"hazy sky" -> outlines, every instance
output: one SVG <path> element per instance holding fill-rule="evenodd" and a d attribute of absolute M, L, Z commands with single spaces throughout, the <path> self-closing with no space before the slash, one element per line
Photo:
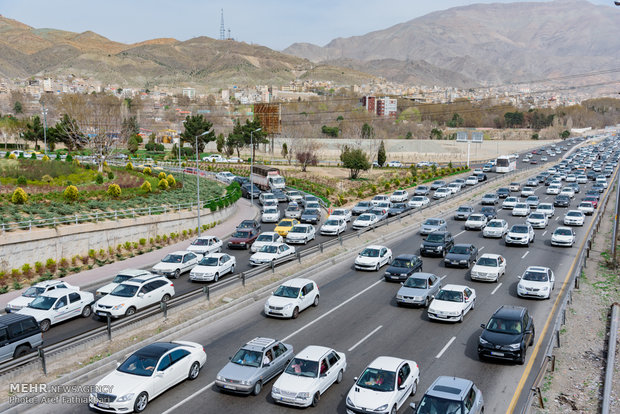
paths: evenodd
<path fill-rule="evenodd" d="M 486 1 L 454 0 L 123 0 L 0 0 L 0 14 L 37 28 L 51 28 L 79 32 L 90 30 L 119 42 L 132 43 L 159 37 L 172 37 L 182 41 L 199 36 L 220 37 L 220 9 L 224 9 L 225 28 L 231 30 L 231 36 L 237 40 L 264 45 L 277 50 L 283 49 L 295 42 L 309 42 L 323 46 L 334 38 L 360 35 L 401 23 L 437 10 L 475 3 L 509 2 L 502 0 Z M 613 0 L 590 0 L 591 3 L 612 5 Z"/>

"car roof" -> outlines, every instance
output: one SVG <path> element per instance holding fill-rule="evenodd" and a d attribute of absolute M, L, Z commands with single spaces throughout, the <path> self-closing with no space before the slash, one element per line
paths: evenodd
<path fill-rule="evenodd" d="M 370 246 L 366 246 L 366 248 L 375 249 L 387 248 L 385 247 L 387 246 L 375 245 L 368 245 Z"/>
<path fill-rule="evenodd" d="M 497 259 L 502 256 L 498 254 L 489 253 L 485 253 L 480 256 L 480 258 L 488 258 Z"/>
<path fill-rule="evenodd" d="M 426 278 L 431 277 L 429 276 L 434 276 L 438 278 L 440 278 L 434 274 L 425 272 L 416 272 L 411 275 L 408 277 Z"/>
<path fill-rule="evenodd" d="M 5 327 L 12 323 L 19 322 L 24 320 L 33 318 L 33 316 L 29 315 L 25 315 L 17 313 L 10 313 L 6 314 L 0 315 L 0 327 Z"/>
<path fill-rule="evenodd" d="M 263 232 L 259 235 L 264 235 L 279 236 L 279 234 L 275 232 Z"/>
<path fill-rule="evenodd" d="M 452 284 L 448 284 L 444 286 L 443 285 L 442 290 L 454 290 L 458 291 L 466 289 L 474 290 L 473 289 L 467 286 L 463 285 Z"/>
<path fill-rule="evenodd" d="M 45 287 L 53 285 L 56 285 L 61 283 L 65 283 L 65 281 L 63 280 L 48 280 L 40 282 L 39 282 L 31 286 L 36 287 Z"/>
<path fill-rule="evenodd" d="M 146 282 L 154 279 L 158 279 L 165 278 L 164 276 L 156 274 L 148 274 L 150 275 L 146 275 L 132 278 L 121 283 L 124 284 L 130 284 L 134 283 L 135 284 L 140 285 Z"/>
<path fill-rule="evenodd" d="M 397 258 L 394 259 L 405 259 L 410 260 L 417 257 L 417 255 L 413 254 L 401 254 L 395 257 Z"/>
<path fill-rule="evenodd" d="M 245 344 L 242 348 L 246 349 L 259 351 L 261 352 L 266 348 L 276 342 L 276 340 L 274 339 L 263 337 L 256 337 Z"/>
<path fill-rule="evenodd" d="M 395 372 L 404 360 L 399 358 L 392 357 L 386 356 L 379 356 L 368 365 L 368 368 L 378 369 L 390 371 L 394 371 Z"/>
<path fill-rule="evenodd" d="M 81 293 L 80 291 L 72 290 L 74 289 L 62 288 L 58 288 L 60 289 L 56 289 L 46 292 L 43 296 L 56 298 L 72 293 Z"/>
<path fill-rule="evenodd" d="M 178 250 L 180 251 L 175 251 L 168 254 L 184 255 L 185 255 L 189 253 L 194 253 L 189 251 L 184 251 Z"/>
<path fill-rule="evenodd" d="M 530 266 L 526 269 L 526 273 L 528 271 L 535 271 L 542 272 L 550 270 L 549 268 L 541 266 Z"/>
<path fill-rule="evenodd" d="M 220 258 L 224 256 L 228 256 L 228 254 L 227 253 L 223 253 L 219 252 L 221 253 L 212 253 L 205 256 L 203 257 L 206 258 L 210 257 L 215 258 Z"/>
<path fill-rule="evenodd" d="M 310 345 L 305 348 L 294 356 L 298 358 L 307 360 L 318 361 L 324 356 L 333 350 L 332 348 L 324 347 L 325 346 Z"/>
<path fill-rule="evenodd" d="M 498 317 L 504 319 L 520 319 L 523 314 L 527 311 L 527 308 L 521 306 L 511 305 L 503 305 L 495 311 L 492 317 Z"/>
<path fill-rule="evenodd" d="M 314 283 L 312 280 L 303 278 L 296 278 L 288 280 L 282 283 L 281 286 L 298 287 L 300 288 L 304 286 L 309 283 Z"/>
<path fill-rule="evenodd" d="M 172 349 L 182 346 L 178 343 L 166 342 L 156 342 L 143 347 L 135 352 L 143 355 L 147 355 L 155 357 L 160 357 L 167 352 Z"/>
<path fill-rule="evenodd" d="M 433 383 L 426 392 L 427 395 L 448 400 L 460 401 L 464 400 L 468 391 L 469 391 L 473 384 L 471 380 L 461 378 L 444 376 L 439 376 Z"/>
<path fill-rule="evenodd" d="M 134 277 L 146 275 L 148 275 L 152 273 L 146 270 L 136 269 L 125 269 L 118 272 L 117 275 L 124 275 Z"/>

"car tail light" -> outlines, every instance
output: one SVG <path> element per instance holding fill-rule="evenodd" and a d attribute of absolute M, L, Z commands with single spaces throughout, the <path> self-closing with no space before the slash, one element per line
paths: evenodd
<path fill-rule="evenodd" d="M 173 287 L 174 287 L 174 285 L 171 281 L 170 286 Z"/>

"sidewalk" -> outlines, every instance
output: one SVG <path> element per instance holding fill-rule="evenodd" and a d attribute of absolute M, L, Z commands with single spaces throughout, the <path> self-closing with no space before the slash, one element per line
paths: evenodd
<path fill-rule="evenodd" d="M 95 268 L 66 276 L 62 279 L 73 285 L 79 286 L 82 290 L 102 285 L 110 281 L 113 276 L 123 269 L 134 268 L 149 268 L 160 261 L 166 254 L 180 250 L 184 250 L 190 244 L 193 239 L 187 239 L 147 253 L 100 267 Z M 201 234 L 206 235 L 212 235 L 222 239 L 228 238 L 242 220 L 251 219 L 255 219 L 258 213 L 257 207 L 251 205 L 250 201 L 241 197 L 235 205 L 236 211 L 225 221 L 211 229 Z M 3 310 L 8 302 L 19 296 L 29 286 L 27 286 L 18 291 L 11 291 L 5 294 L 0 295 L 0 310 Z"/>

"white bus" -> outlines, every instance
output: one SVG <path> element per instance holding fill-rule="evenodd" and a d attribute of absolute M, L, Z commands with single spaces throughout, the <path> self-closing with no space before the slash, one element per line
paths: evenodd
<path fill-rule="evenodd" d="M 495 168 L 497 173 L 506 173 L 510 172 L 515 171 L 517 166 L 517 161 L 516 163 L 517 158 L 513 155 L 507 155 L 505 156 L 500 156 L 497 158 Z"/>

